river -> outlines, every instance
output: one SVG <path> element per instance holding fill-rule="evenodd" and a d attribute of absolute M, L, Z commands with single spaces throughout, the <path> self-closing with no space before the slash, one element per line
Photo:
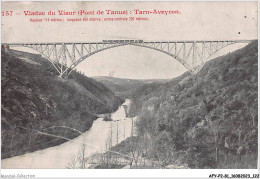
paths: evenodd
<path fill-rule="evenodd" d="M 90 129 L 74 139 L 57 146 L 52 147 L 18 156 L 1 160 L 1 165 L 3 169 L 53 169 L 65 169 L 72 157 L 76 155 L 80 150 L 82 146 L 82 142 L 86 144 L 85 157 L 98 152 L 103 152 L 106 148 L 106 144 L 111 136 L 112 136 L 112 146 L 116 145 L 118 137 L 118 143 L 122 141 L 131 135 L 132 126 L 132 122 L 131 118 L 126 118 L 126 114 L 123 105 L 129 106 L 130 100 L 127 99 L 125 103 L 121 106 L 119 108 L 116 112 L 112 113 L 111 117 L 114 121 L 103 121 L 103 118 L 99 118 L 93 122 L 93 124 Z M 111 126 L 112 128 L 112 134 L 111 133 Z M 118 130 L 118 136 L 117 133 L 117 128 Z"/>

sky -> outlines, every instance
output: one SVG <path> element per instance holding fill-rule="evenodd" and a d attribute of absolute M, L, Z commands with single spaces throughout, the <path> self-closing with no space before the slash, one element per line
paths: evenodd
<path fill-rule="evenodd" d="M 2 2 L 2 11 L 14 11 L 14 13 L 21 13 L 21 15 L 6 16 L 2 17 L 2 42 L 74 42 L 87 42 L 100 41 L 108 39 L 141 39 L 147 41 L 151 41 L 155 40 L 162 41 L 191 40 L 226 40 L 249 39 L 257 39 L 257 24 L 258 20 L 257 9 L 257 2 Z M 113 73 L 115 77 L 139 79 L 174 78 L 187 70 L 173 58 L 165 54 L 150 49 L 128 46 L 124 46 L 108 50 L 95 54 L 79 64 L 77 69 L 84 72 L 88 76 L 106 76 Z M 148 17 L 149 21 L 117 22 L 66 22 L 67 18 L 72 18 L 71 16 L 62 16 L 65 20 L 64 22 L 30 22 L 30 18 L 37 18 L 34 16 L 24 16 L 23 11 L 34 11 L 49 12 L 50 10 L 56 12 L 59 10 L 72 11 L 85 10 L 83 11 L 113 10 L 122 11 L 127 10 L 133 14 L 125 15 L 115 15 L 73 16 L 73 18 L 91 17 Z M 137 9 L 142 11 L 159 10 L 178 10 L 182 14 L 166 15 L 137 15 L 132 12 Z M 242 44 L 237 44 L 226 48 L 215 55 L 218 56 L 243 46 Z M 57 14 L 51 18 L 61 18 Z"/>

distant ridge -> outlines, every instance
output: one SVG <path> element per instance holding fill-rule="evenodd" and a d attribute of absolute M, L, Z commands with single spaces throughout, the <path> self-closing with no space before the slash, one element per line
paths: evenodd
<path fill-rule="evenodd" d="M 97 81 L 102 83 L 113 91 L 114 91 L 116 95 L 126 98 L 128 98 L 130 94 L 131 96 L 132 91 L 142 86 L 143 85 L 151 83 L 164 83 L 169 81 L 172 79 L 128 79 L 115 77 L 103 76 L 96 76 L 91 78 L 95 79 Z"/>

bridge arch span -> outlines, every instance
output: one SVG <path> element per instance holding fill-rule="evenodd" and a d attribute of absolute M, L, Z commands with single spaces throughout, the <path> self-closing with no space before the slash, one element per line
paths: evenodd
<path fill-rule="evenodd" d="M 170 53 L 156 48 L 144 46 L 133 44 L 122 44 L 124 45 L 120 45 L 116 46 L 103 49 L 86 55 L 79 59 L 76 63 L 71 65 L 69 68 L 71 69 L 68 74 L 69 75 L 71 71 L 75 69 L 78 65 L 86 59 L 95 54 L 109 49 L 114 48 L 125 46 L 134 46 L 141 47 L 149 49 L 155 50 L 170 56 L 171 57 L 172 57 L 180 63 L 187 69 L 189 69 L 189 67 L 187 63 L 177 56 L 174 56 L 176 55 Z"/>
<path fill-rule="evenodd" d="M 50 61 L 58 72 L 60 77 L 67 77 L 76 66 L 83 61 L 89 57 L 95 54 L 109 49 L 118 47 L 123 46 L 135 46 L 147 48 L 155 50 L 163 53 L 168 55 L 172 57 L 179 62 L 192 74 L 198 73 L 203 66 L 207 60 L 210 57 L 221 49 L 233 44 L 238 43 L 248 43 L 253 40 L 236 40 L 214 41 L 154 41 L 132 40 L 110 40 L 112 41 L 92 42 L 70 42 L 62 43 L 58 42 L 50 43 L 22 43 L 2 44 L 2 48 L 5 45 L 7 50 L 9 46 L 23 46 L 31 48 L 42 54 L 46 58 Z"/>

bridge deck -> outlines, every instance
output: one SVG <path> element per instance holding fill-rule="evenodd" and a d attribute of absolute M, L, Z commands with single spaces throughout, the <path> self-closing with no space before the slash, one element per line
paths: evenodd
<path fill-rule="evenodd" d="M 54 45 L 59 45 L 80 44 L 114 44 L 118 43 L 118 44 L 122 43 L 123 44 L 140 43 L 194 43 L 194 42 L 198 43 L 221 42 L 231 42 L 244 43 L 248 43 L 254 40 L 186 40 L 184 41 L 152 41 L 134 42 L 101 42 L 103 41 L 95 42 L 33 42 L 15 43 L 7 43 L 3 42 L 2 45 L 37 45 L 51 45 L 56 44 Z"/>

